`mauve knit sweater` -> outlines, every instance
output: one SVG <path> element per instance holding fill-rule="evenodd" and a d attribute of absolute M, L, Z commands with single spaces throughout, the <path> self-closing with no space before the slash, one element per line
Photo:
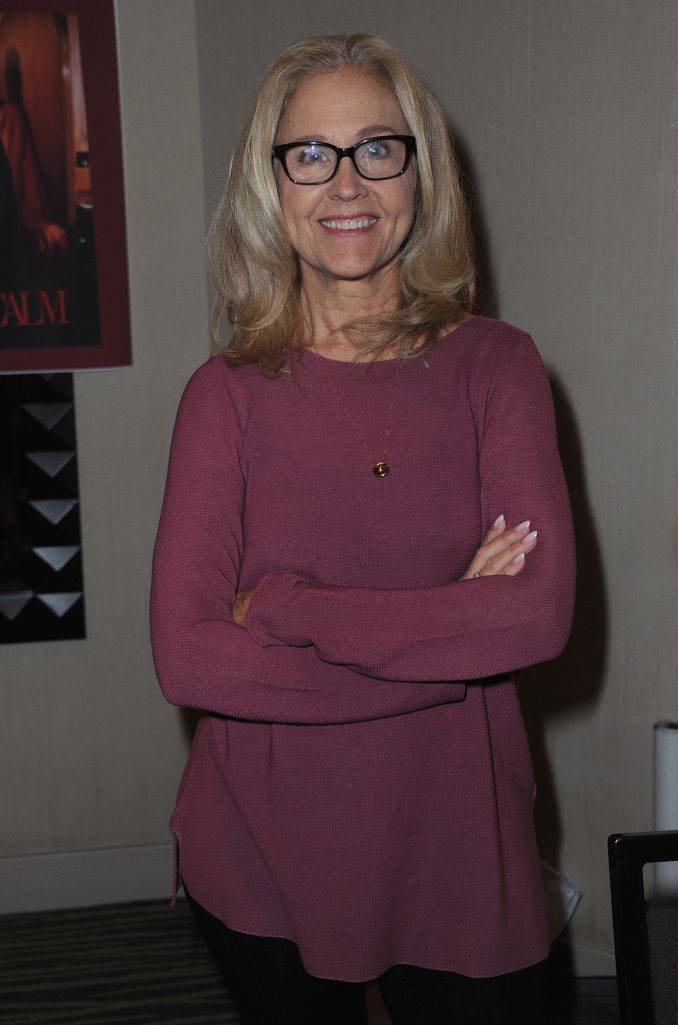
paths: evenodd
<path fill-rule="evenodd" d="M 204 710 L 172 815 L 181 877 L 194 898 L 236 931 L 294 939 L 309 973 L 348 981 L 369 980 L 398 962 L 486 977 L 518 969 L 544 958 L 548 942 L 532 819 L 533 775 L 512 672 L 558 655 L 569 633 L 574 589 L 574 558 L 569 505 L 556 445 L 550 389 L 539 355 L 527 334 L 503 323 L 477 317 L 466 321 L 422 358 L 369 365 L 331 361 L 305 350 L 293 373 L 267 379 L 254 366 L 229 367 L 217 356 L 196 371 L 184 393 L 177 419 L 154 561 L 151 638 L 162 691 L 171 702 Z M 521 574 L 459 581 L 487 529 L 501 512 L 511 526 L 529 518 L 540 540 Z M 236 591 L 255 588 L 244 630 L 230 617 Z M 372 464 L 385 455 L 392 472 L 381 480 L 372 474 Z M 394 412 L 386 454 L 382 450 L 391 405 Z"/>

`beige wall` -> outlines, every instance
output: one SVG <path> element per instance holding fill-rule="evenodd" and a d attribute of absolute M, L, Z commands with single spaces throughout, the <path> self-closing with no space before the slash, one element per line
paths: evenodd
<path fill-rule="evenodd" d="M 580 598 L 573 642 L 565 659 L 527 674 L 524 695 L 540 785 L 539 823 L 544 851 L 585 893 L 572 930 L 577 941 L 610 950 L 605 843 L 609 831 L 651 827 L 651 725 L 658 717 L 678 717 L 676 609 L 678 594 L 678 465 L 675 442 L 677 227 L 677 72 L 678 10 L 672 0 L 633 3 L 622 0 L 450 0 L 412 4 L 252 0 L 119 0 L 135 360 L 132 370 L 78 376 L 77 401 L 89 640 L 2 651 L 10 676 L 3 684 L 4 738 L 0 751 L 0 786 L 7 854 L 161 841 L 185 747 L 179 714 L 162 704 L 155 690 L 146 639 L 148 560 L 161 491 L 170 425 L 182 382 L 206 352 L 206 289 L 202 267 L 203 214 L 211 209 L 237 130 L 262 68 L 288 42 L 312 31 L 373 30 L 398 44 L 437 93 L 457 130 L 477 198 L 477 220 L 487 248 L 486 308 L 533 331 L 556 385 L 563 453 L 573 493 L 579 538 Z"/>

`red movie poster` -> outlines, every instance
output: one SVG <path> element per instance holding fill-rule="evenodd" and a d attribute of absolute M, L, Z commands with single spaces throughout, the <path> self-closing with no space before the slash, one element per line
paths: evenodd
<path fill-rule="evenodd" d="M 130 363 L 128 299 L 113 0 L 21 0 L 0 0 L 0 372 L 23 372 L 125 365 Z"/>

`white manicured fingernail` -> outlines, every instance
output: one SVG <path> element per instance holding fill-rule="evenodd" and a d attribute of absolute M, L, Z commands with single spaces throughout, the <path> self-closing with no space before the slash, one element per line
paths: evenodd
<path fill-rule="evenodd" d="M 523 544 L 527 544 L 533 541 L 537 538 L 538 530 L 534 530 L 521 540 Z"/>
<path fill-rule="evenodd" d="M 497 528 L 503 523 L 505 518 L 504 514 L 500 514 L 494 522 L 493 524 L 493 528 Z"/>
<path fill-rule="evenodd" d="M 531 520 L 527 520 L 516 526 L 515 530 L 526 530 L 529 528 Z"/>
<path fill-rule="evenodd" d="M 521 563 L 525 560 L 525 554 L 521 552 L 512 560 L 512 564 L 517 565 Z"/>

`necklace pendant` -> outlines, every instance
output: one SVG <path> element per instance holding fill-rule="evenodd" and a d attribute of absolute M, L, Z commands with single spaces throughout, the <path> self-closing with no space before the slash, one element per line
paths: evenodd
<path fill-rule="evenodd" d="M 390 471 L 390 466 L 383 460 L 376 463 L 373 467 L 373 474 L 378 477 L 385 477 Z"/>

